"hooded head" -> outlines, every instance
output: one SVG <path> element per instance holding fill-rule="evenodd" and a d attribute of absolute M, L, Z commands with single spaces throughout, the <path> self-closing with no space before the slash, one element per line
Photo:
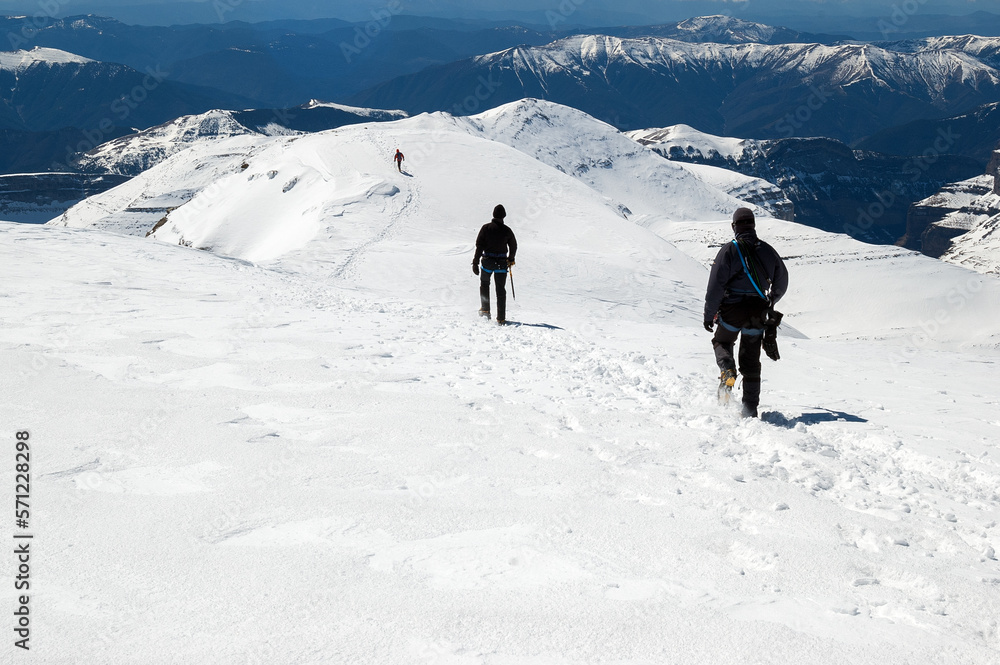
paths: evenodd
<path fill-rule="evenodd" d="M 732 227 L 736 236 L 738 236 L 749 233 L 755 233 L 755 217 L 753 213 L 749 208 L 741 207 L 734 212 L 732 220 Z"/>
<path fill-rule="evenodd" d="M 494 209 L 493 214 L 493 218 L 497 220 L 502 220 L 506 217 L 506 213 L 505 208 L 501 205 L 497 205 Z"/>

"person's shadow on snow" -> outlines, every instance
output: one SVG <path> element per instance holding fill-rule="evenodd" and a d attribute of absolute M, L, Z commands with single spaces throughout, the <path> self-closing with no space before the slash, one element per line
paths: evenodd
<path fill-rule="evenodd" d="M 867 420 L 858 416 L 842 412 L 824 409 L 818 412 L 803 413 L 793 418 L 788 418 L 781 413 L 772 411 L 763 413 L 761 417 L 762 421 L 784 428 L 793 429 L 797 424 L 812 425 L 825 422 L 838 422 L 867 423 Z"/>
<path fill-rule="evenodd" d="M 543 323 L 529 323 L 507 320 L 505 326 L 519 326 L 536 327 L 548 329 L 553 330 L 565 330 L 562 328 L 554 325 Z"/>

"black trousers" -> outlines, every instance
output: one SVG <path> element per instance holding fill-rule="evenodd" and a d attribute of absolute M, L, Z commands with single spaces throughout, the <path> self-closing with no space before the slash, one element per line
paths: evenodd
<path fill-rule="evenodd" d="M 759 404 L 761 381 L 761 368 L 760 355 L 764 329 L 763 319 L 767 304 L 762 299 L 756 298 L 747 298 L 736 302 L 723 304 L 719 313 L 719 324 L 713 338 L 713 345 L 718 366 L 722 370 L 730 369 L 735 371 L 737 367 L 734 348 L 739 337 L 739 350 L 738 354 L 739 372 L 742 376 L 742 402 L 750 407 L 756 408 Z"/>
<path fill-rule="evenodd" d="M 491 311 L 490 284 L 492 278 L 496 285 L 497 315 L 498 320 L 505 320 L 506 292 L 505 288 L 507 277 L 507 260 L 487 257 L 483 257 L 481 262 L 480 281 L 481 310 Z"/>

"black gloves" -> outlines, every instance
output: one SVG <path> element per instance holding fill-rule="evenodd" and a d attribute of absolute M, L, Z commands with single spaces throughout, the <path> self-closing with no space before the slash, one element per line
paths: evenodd
<path fill-rule="evenodd" d="M 478 276 L 480 273 L 480 271 L 478 263 L 472 263 L 472 268 L 474 275 Z"/>
<path fill-rule="evenodd" d="M 707 321 L 704 321 L 704 326 L 707 331 L 711 333 L 714 332 L 714 321 L 709 320 L 705 320 Z"/>
<path fill-rule="evenodd" d="M 514 266 L 515 265 L 515 261 L 513 259 L 509 259 L 507 262 L 507 267 L 509 268 Z"/>

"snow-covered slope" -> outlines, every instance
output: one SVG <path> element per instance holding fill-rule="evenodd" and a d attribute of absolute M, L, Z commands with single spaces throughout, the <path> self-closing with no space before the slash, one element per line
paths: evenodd
<path fill-rule="evenodd" d="M 64 51 L 58 49 L 37 47 L 30 50 L 0 51 L 0 70 L 10 70 L 18 73 L 29 67 L 37 65 L 80 64 L 93 63 L 93 60 Z"/>
<path fill-rule="evenodd" d="M 509 145 L 603 192 L 616 192 L 617 200 L 622 201 L 632 213 L 688 219 L 707 219 L 724 217 L 739 205 L 740 194 L 745 194 L 757 211 L 776 217 L 791 209 L 791 203 L 776 186 L 757 178 L 751 178 L 731 171 L 666 162 L 653 152 L 640 146 L 611 126 L 575 109 L 537 99 L 526 99 L 462 120 L 483 137 Z"/>
<path fill-rule="evenodd" d="M 255 135 L 262 136 L 293 135 L 305 132 L 326 130 L 345 125 L 363 122 L 392 120 L 406 117 L 405 112 L 352 107 L 313 100 L 294 109 L 249 110 L 240 111 L 214 110 L 198 115 L 184 116 L 163 124 L 105 143 L 90 151 L 75 158 L 76 166 L 85 172 L 98 173 L 110 173 L 134 176 L 198 142 L 212 141 L 237 136 Z"/>
<path fill-rule="evenodd" d="M 635 295 L 599 299 L 601 312 L 619 309 L 622 317 L 636 316 L 654 286 L 643 277 L 642 267 L 652 256 L 673 256 L 671 246 L 640 240 L 646 228 L 672 240 L 691 242 L 685 224 L 706 222 L 691 228 L 698 248 L 716 246 L 726 239 L 715 232 L 742 202 L 708 186 L 706 181 L 642 148 L 604 124 L 565 108 L 528 101 L 466 119 L 437 114 L 295 137 L 238 137 L 191 148 L 127 183 L 77 205 L 52 224 L 144 235 L 256 262 L 276 261 L 332 277 L 356 276 L 361 285 L 389 270 L 405 276 L 396 288 L 403 293 L 422 290 L 421 274 L 436 268 L 420 229 L 423 219 L 448 214 L 441 222 L 448 228 L 484 218 L 498 201 L 507 205 L 512 225 L 528 236 L 524 247 L 544 246 L 559 255 L 544 259 L 565 268 L 556 282 L 545 287 L 559 293 L 570 292 L 579 269 L 607 272 L 600 260 L 630 266 L 626 283 L 634 285 Z M 896 247 L 874 247 L 793 224 L 776 226 L 782 252 L 809 266 L 814 279 L 789 296 L 790 324 L 811 337 L 894 340 L 903 345 L 944 306 L 952 289 L 965 289 L 973 276 L 963 270 Z M 948 315 L 953 322 L 926 342 L 934 348 L 996 345 L 994 319 L 981 316 L 997 293 L 990 281 Z M 653 308 L 671 320 L 700 323 L 700 286 L 690 282 L 670 307 L 663 303 Z M 572 238 L 604 237 L 611 259 L 574 256 Z M 386 169 L 396 146 L 408 154 L 405 174 Z M 535 268 L 528 248 L 520 255 L 529 281 Z M 485 176 L 500 171 L 519 174 L 515 180 Z M 846 313 L 845 320 L 828 317 L 830 307 Z M 870 289 L 874 276 L 864 265 L 876 268 L 878 290 Z M 600 155 L 611 156 L 605 164 L 586 161 Z M 712 256 L 689 252 L 704 264 Z M 388 250 L 403 240 L 406 250 Z"/>
<path fill-rule="evenodd" d="M 32 653 L 45 663 L 169 662 L 422 663 L 519 663 L 911 665 L 915 662 L 989 664 L 1000 650 L 998 402 L 995 390 L 1000 281 L 903 250 L 872 247 L 784 222 L 761 219 L 760 232 L 786 255 L 791 274 L 780 363 L 765 361 L 763 419 L 749 422 L 715 403 L 716 368 L 701 316 L 707 260 L 728 237 L 728 220 L 686 221 L 664 216 L 643 228 L 621 217 L 614 202 L 630 199 L 612 177 L 587 184 L 509 146 L 471 134 L 456 121 L 426 116 L 300 137 L 235 137 L 180 154 L 77 212 L 100 222 L 95 206 L 162 192 L 198 188 L 158 231 L 169 243 L 97 230 L 0 224 L 0 256 L 7 280 L 0 306 L 0 385 L 10 429 L 31 430 L 35 542 L 45 544 L 32 577 Z M 476 231 L 501 202 L 520 241 L 507 329 L 477 319 L 478 283 L 469 268 Z M 404 175 L 389 162 L 396 146 L 408 154 Z M 215 253 L 176 245 L 180 236 Z"/>
<path fill-rule="evenodd" d="M 215 245 L 187 225 L 217 224 L 221 218 L 202 214 L 202 208 L 211 202 L 240 208 L 239 216 L 223 215 L 234 225 L 247 218 L 274 223 L 258 209 L 260 195 L 271 200 L 270 185 L 291 191 L 300 181 L 317 177 L 338 185 L 355 181 L 383 187 L 380 178 L 357 175 L 379 171 L 396 146 L 402 148 L 415 171 L 458 158 L 439 148 L 452 140 L 478 146 L 482 159 L 510 161 L 511 147 L 530 156 L 534 169 L 546 165 L 567 173 L 602 194 L 618 215 L 664 215 L 676 219 L 704 219 L 724 217 L 744 203 L 727 191 L 775 191 L 774 186 L 727 171 L 710 172 L 668 162 L 620 134 L 617 130 L 573 109 L 535 100 L 527 100 L 471 118 L 455 118 L 443 113 L 387 124 L 393 130 L 386 134 L 371 124 L 297 138 L 238 137 L 222 142 L 195 142 L 190 152 L 179 155 L 129 183 L 83 203 L 67 212 L 58 222 L 63 225 L 98 227 L 142 235 L 150 231 L 167 213 L 211 186 L 213 190 L 186 210 L 182 208 L 170 214 L 170 223 L 155 232 L 158 237 L 193 243 Z M 523 214 L 538 217 L 549 214 L 566 178 L 558 179 L 550 192 L 539 181 Z M 305 200 L 293 204 L 311 212 L 305 218 L 321 220 L 326 211 L 314 209 L 317 203 Z M 768 215 L 782 202 L 777 191 L 772 198 L 762 201 L 757 211 Z M 306 186 L 277 204 L 286 207 L 303 191 L 315 191 Z M 219 188 L 231 184 L 238 189 L 222 193 Z M 301 146 L 308 156 L 292 157 Z M 368 136 L 373 134 L 382 137 L 379 146 Z M 344 172 L 343 179 L 330 174 Z"/>

